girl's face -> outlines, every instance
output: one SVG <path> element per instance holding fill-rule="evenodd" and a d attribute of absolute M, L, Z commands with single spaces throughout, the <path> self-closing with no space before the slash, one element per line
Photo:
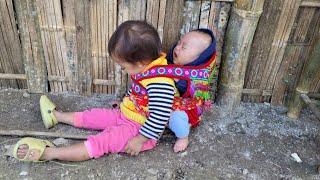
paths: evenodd
<path fill-rule="evenodd" d="M 139 62 L 135 64 L 133 64 L 123 61 L 116 60 L 116 64 L 117 63 L 121 66 L 122 70 L 125 70 L 129 75 L 133 75 L 141 72 L 145 69 L 147 65 L 143 64 Z"/>

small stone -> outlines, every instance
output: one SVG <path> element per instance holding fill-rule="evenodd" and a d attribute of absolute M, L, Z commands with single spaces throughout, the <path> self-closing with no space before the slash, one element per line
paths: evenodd
<path fill-rule="evenodd" d="M 182 157 L 186 156 L 188 154 L 186 150 L 185 152 L 183 152 L 179 155 Z"/>
<path fill-rule="evenodd" d="M 246 175 L 248 174 L 248 170 L 247 169 L 243 169 L 243 174 Z"/>
<path fill-rule="evenodd" d="M 144 179 L 149 180 L 157 180 L 157 176 L 148 176 Z"/>
<path fill-rule="evenodd" d="M 298 155 L 297 153 L 293 153 L 292 152 L 291 157 L 293 157 L 296 162 L 301 163 L 302 161 Z"/>
<path fill-rule="evenodd" d="M 264 102 L 264 105 L 269 106 L 270 106 L 270 103 L 266 102 Z"/>
<path fill-rule="evenodd" d="M 168 171 L 164 176 L 163 180 L 164 179 L 172 179 L 172 177 L 173 173 L 170 171 Z"/>
<path fill-rule="evenodd" d="M 28 98 L 30 97 L 30 94 L 26 92 L 24 94 L 23 92 L 23 97 Z"/>
<path fill-rule="evenodd" d="M 158 170 L 156 170 L 151 168 L 147 170 L 150 174 L 155 175 L 158 173 Z"/>
<path fill-rule="evenodd" d="M 26 171 L 21 171 L 19 175 L 22 176 L 27 176 L 28 174 L 28 172 Z"/>
<path fill-rule="evenodd" d="M 63 138 L 58 138 L 54 140 L 53 139 L 53 144 L 54 144 L 58 146 L 63 145 L 67 145 L 68 144 L 68 140 Z"/>
<path fill-rule="evenodd" d="M 94 174 L 90 174 L 89 173 L 88 178 L 93 179 L 94 179 Z"/>

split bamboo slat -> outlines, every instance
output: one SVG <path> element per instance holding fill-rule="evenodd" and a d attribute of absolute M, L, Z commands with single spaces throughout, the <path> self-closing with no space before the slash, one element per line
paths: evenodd
<path fill-rule="evenodd" d="M 65 55 L 67 67 L 66 77 L 67 76 L 69 80 L 68 85 L 68 90 L 70 91 L 79 92 L 79 88 L 78 84 L 79 74 L 78 66 L 77 51 L 76 44 L 77 46 L 76 33 L 76 25 L 75 6 L 76 0 L 63 0 L 62 2 L 63 16 L 63 20 L 65 33 L 66 49 L 62 52 L 66 54 Z"/>
<path fill-rule="evenodd" d="M 86 0 L 77 0 L 76 4 L 75 2 L 76 32 L 77 45 L 76 48 L 77 49 L 78 71 L 79 75 L 78 84 L 80 92 L 81 92 L 86 95 L 90 95 L 92 93 L 91 89 L 92 87 L 91 64 L 91 54 L 92 56 L 91 47 L 91 26 L 90 11 L 91 5 L 90 7 L 90 2 Z"/>
<path fill-rule="evenodd" d="M 217 43 L 217 53 L 218 51 L 217 58 L 217 64 L 220 65 L 221 59 L 222 50 L 225 34 L 228 23 L 229 15 L 230 17 L 231 4 L 226 2 L 212 2 L 211 5 L 210 13 L 209 14 L 209 18 L 208 27 L 214 32 Z"/>
<path fill-rule="evenodd" d="M 193 1 L 187 0 L 185 2 L 183 14 L 183 24 L 180 33 L 181 37 L 182 36 L 188 32 L 199 27 L 199 20 L 201 9 L 201 1 Z"/>
<path fill-rule="evenodd" d="M 22 55 L 21 45 L 19 39 L 18 31 L 16 27 L 16 21 L 12 1 L 8 0 L 0 1 L 0 59 L 0 72 L 10 74 L 24 74 L 24 69 Z M 0 80 L 0 87 L 8 87 L 24 89 L 28 87 L 25 80 L 16 80 L 13 78 L 11 78 L 15 76 L 8 76 L 10 77 L 5 79 L 13 79 L 11 80 Z M 7 83 L 10 86 L 6 86 Z"/>
<path fill-rule="evenodd" d="M 163 41 L 164 51 L 166 52 L 173 44 L 174 43 L 178 41 L 180 37 L 180 31 L 182 27 L 183 19 L 183 14 L 184 0 L 177 0 L 173 1 L 167 0 L 166 5 L 164 26 L 163 35 Z"/>
<path fill-rule="evenodd" d="M 121 98 L 123 94 L 125 94 L 127 88 L 128 80 L 128 76 L 126 72 L 121 69 L 121 67 L 117 64 L 115 64 L 115 81 L 116 85 L 115 94 L 116 98 Z M 128 20 L 129 20 L 129 5 L 127 1 L 123 0 L 119 0 L 118 3 L 118 18 L 117 16 L 118 25 Z"/>
<path fill-rule="evenodd" d="M 318 32 L 320 28 L 320 13 L 319 8 L 302 7 L 300 8 L 289 39 L 282 62 L 281 62 L 279 70 L 276 75 L 277 78 L 274 85 L 271 102 L 274 104 L 282 104 L 286 102 L 292 95 L 297 84 L 302 71 L 303 65 L 305 64 L 311 49 L 311 41 L 315 39 L 316 32 Z"/>
<path fill-rule="evenodd" d="M 301 6 L 304 7 L 320 7 L 320 1 L 316 0 L 304 0 L 301 2 Z"/>
<path fill-rule="evenodd" d="M 22 0 L 18 1 L 14 1 L 14 4 L 17 14 L 18 23 L 22 48 L 23 57 L 25 72 L 27 76 L 27 83 L 29 92 L 36 93 L 42 93 L 48 91 L 47 80 L 47 71 L 46 71 L 42 45 L 41 41 L 40 24 L 39 26 L 38 12 L 36 6 L 35 0 Z"/>

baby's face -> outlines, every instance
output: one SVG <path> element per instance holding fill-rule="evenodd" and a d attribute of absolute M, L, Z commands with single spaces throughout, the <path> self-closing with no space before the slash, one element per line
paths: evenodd
<path fill-rule="evenodd" d="M 199 56 L 211 43 L 211 37 L 208 35 L 204 34 L 200 32 L 193 31 L 184 35 L 180 40 L 176 46 L 173 51 L 173 60 L 174 64 L 185 65 L 190 63 L 194 60 L 199 57 Z"/>

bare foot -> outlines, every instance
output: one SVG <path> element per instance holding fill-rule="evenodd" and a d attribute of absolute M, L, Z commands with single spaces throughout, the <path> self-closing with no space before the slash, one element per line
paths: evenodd
<path fill-rule="evenodd" d="M 174 152 L 177 152 L 175 153 L 183 151 L 187 148 L 189 142 L 188 141 L 188 137 L 184 137 L 186 138 L 178 138 L 176 142 L 175 143 L 174 148 Z"/>
<path fill-rule="evenodd" d="M 24 159 L 26 156 L 26 159 L 33 161 L 35 161 L 41 159 L 41 155 L 39 150 L 33 149 L 29 150 L 29 146 L 27 144 L 23 144 L 19 146 L 17 152 L 17 157 L 20 159 Z"/>

